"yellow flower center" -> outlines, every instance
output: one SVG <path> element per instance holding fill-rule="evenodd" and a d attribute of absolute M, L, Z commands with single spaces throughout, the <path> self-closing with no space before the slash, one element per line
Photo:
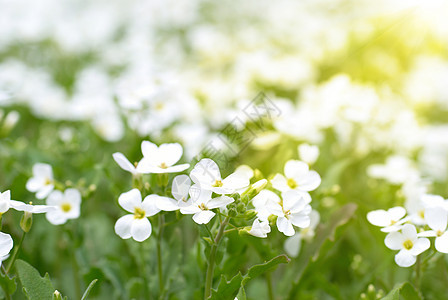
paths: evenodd
<path fill-rule="evenodd" d="M 44 185 L 48 185 L 52 184 L 52 180 L 49 178 L 45 178 Z"/>
<path fill-rule="evenodd" d="M 420 210 L 422 211 L 419 211 L 419 215 L 423 220 L 425 216 L 424 210 Z"/>
<path fill-rule="evenodd" d="M 167 169 L 168 167 L 165 162 L 162 162 L 159 167 L 163 169 Z"/>
<path fill-rule="evenodd" d="M 443 235 L 444 232 L 440 230 L 437 230 L 436 234 L 439 238 L 442 234 Z"/>
<path fill-rule="evenodd" d="M 284 214 L 287 219 L 289 219 L 290 215 L 291 215 L 291 211 L 290 210 L 286 210 L 285 212 L 284 210 Z"/>
<path fill-rule="evenodd" d="M 397 223 L 397 221 L 393 220 L 391 220 L 390 224 L 391 226 Z"/>
<path fill-rule="evenodd" d="M 144 218 L 146 214 L 144 210 L 140 208 L 136 207 L 134 210 L 134 218 L 137 219 L 142 219 Z"/>
<path fill-rule="evenodd" d="M 298 185 L 296 181 L 292 178 L 288 178 L 287 183 L 288 186 L 292 189 L 294 189 L 298 187 Z"/>
<path fill-rule="evenodd" d="M 62 211 L 66 213 L 68 213 L 71 209 L 72 207 L 70 203 L 63 203 L 61 206 Z"/>
<path fill-rule="evenodd" d="M 411 240 L 407 240 L 403 242 L 403 247 L 407 250 L 409 250 L 413 248 L 413 242 Z"/>
<path fill-rule="evenodd" d="M 200 203 L 202 204 L 198 205 L 199 208 L 204 211 L 204 210 L 208 210 L 208 209 L 204 203 Z"/>
<path fill-rule="evenodd" d="M 220 180 L 215 180 L 215 181 L 212 186 L 215 187 L 222 187 L 223 185 L 222 181 Z"/>
<path fill-rule="evenodd" d="M 159 111 L 163 109 L 164 107 L 164 103 L 162 102 L 157 102 L 154 107 L 156 109 L 154 110 L 159 110 Z"/>

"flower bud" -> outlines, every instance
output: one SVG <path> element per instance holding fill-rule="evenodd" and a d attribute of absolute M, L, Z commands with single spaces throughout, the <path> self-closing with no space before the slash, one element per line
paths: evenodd
<path fill-rule="evenodd" d="M 247 210 L 244 214 L 247 219 L 251 219 L 255 217 L 257 214 L 257 212 L 256 211 L 252 209 L 253 210 Z"/>
<path fill-rule="evenodd" d="M 238 213 L 242 214 L 245 213 L 246 209 L 246 205 L 245 204 L 240 202 L 239 204 L 238 202 L 237 209 L 236 207 Z"/>
<path fill-rule="evenodd" d="M 61 300 L 63 299 L 61 293 L 57 290 L 55 290 L 53 294 L 53 298 L 51 299 L 56 300 Z"/>
<path fill-rule="evenodd" d="M 31 230 L 33 220 L 32 215 L 32 213 L 30 212 L 25 211 L 20 221 L 20 225 L 21 229 L 25 232 L 29 232 L 30 228 Z"/>
<path fill-rule="evenodd" d="M 233 207 L 231 208 L 229 208 L 228 212 L 228 216 L 231 217 L 236 217 L 238 213 L 237 214 L 237 210 Z"/>

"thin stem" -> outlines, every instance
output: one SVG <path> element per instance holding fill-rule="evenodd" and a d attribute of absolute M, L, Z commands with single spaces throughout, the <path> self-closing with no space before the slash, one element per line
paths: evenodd
<path fill-rule="evenodd" d="M 5 272 L 5 275 L 9 273 L 12 268 L 17 257 L 18 253 L 20 250 L 23 243 L 24 237 L 25 239 L 26 232 L 23 232 L 20 240 L 14 251 L 13 255 L 7 268 Z"/>
<path fill-rule="evenodd" d="M 416 267 L 415 272 L 416 270 L 415 281 L 415 285 L 419 290 L 420 285 L 420 281 L 421 265 L 421 257 L 419 256 L 417 256 Z"/>
<path fill-rule="evenodd" d="M 218 233 L 215 238 L 214 241 L 213 245 L 211 247 L 210 255 L 208 261 L 208 265 L 206 274 L 204 299 L 207 300 L 211 296 L 211 292 L 213 280 L 213 276 L 216 256 L 217 251 L 219 244 L 222 239 L 224 235 L 225 228 L 229 222 L 230 218 L 231 217 L 226 217 L 222 223 L 221 224 Z"/>
<path fill-rule="evenodd" d="M 267 272 L 269 273 L 266 273 L 265 277 L 267 285 L 269 300 L 274 300 L 274 295 L 272 285 L 271 273 Z"/>
<path fill-rule="evenodd" d="M 159 222 L 159 230 L 157 240 L 157 251 L 158 271 L 159 291 L 159 298 L 162 299 L 164 292 L 163 270 L 161 248 L 163 231 L 164 223 L 164 216 L 160 213 L 158 218 Z"/>

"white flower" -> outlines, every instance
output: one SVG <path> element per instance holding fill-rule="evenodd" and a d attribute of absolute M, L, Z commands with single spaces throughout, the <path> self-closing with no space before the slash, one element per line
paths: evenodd
<path fill-rule="evenodd" d="M 428 225 L 432 230 L 419 233 L 418 236 L 423 237 L 436 237 L 435 242 L 435 247 L 437 251 L 444 253 L 448 253 L 448 234 L 447 230 L 448 216 L 448 212 L 444 209 L 433 207 L 435 208 L 430 208 L 426 209 L 425 214 L 425 220 Z"/>
<path fill-rule="evenodd" d="M 314 145 L 310 145 L 306 143 L 305 143 L 298 146 L 298 150 L 300 159 L 310 165 L 314 164 L 317 160 L 319 156 L 320 152 L 318 147 Z"/>
<path fill-rule="evenodd" d="M 427 224 L 426 222 L 425 213 L 427 209 L 436 207 L 437 208 L 448 211 L 448 202 L 442 197 L 438 195 L 426 194 L 422 194 L 417 201 L 407 202 L 406 204 L 412 223 L 416 225 L 423 225 Z"/>
<path fill-rule="evenodd" d="M 380 179 L 384 179 L 393 184 L 401 184 L 412 178 L 419 175 L 413 163 L 409 158 L 402 156 L 397 155 L 388 157 L 385 164 L 375 164 L 368 166 L 367 173 L 370 177 Z"/>
<path fill-rule="evenodd" d="M 139 171 L 138 173 L 136 166 L 133 165 L 122 153 L 118 152 L 117 152 L 113 154 L 113 157 L 116 162 L 122 169 L 131 173 L 134 175 L 136 175 L 140 173 Z"/>
<path fill-rule="evenodd" d="M 230 175 L 224 179 L 221 178 L 221 174 L 218 166 L 212 159 L 205 158 L 198 162 L 193 169 L 190 174 L 191 179 L 203 189 L 212 191 L 218 194 L 229 194 L 233 193 L 238 190 L 245 188 L 249 185 L 248 172 L 241 170 Z"/>
<path fill-rule="evenodd" d="M 255 219 L 250 230 L 249 229 L 248 233 L 256 237 L 265 238 L 267 237 L 267 234 L 271 232 L 271 229 L 267 220 L 261 220 L 257 218 L 258 219 Z"/>
<path fill-rule="evenodd" d="M 258 195 L 257 195 L 252 199 L 252 203 L 257 213 L 257 217 L 261 220 L 267 220 L 270 215 L 272 214 L 270 210 L 268 208 L 273 205 L 280 205 L 281 200 L 279 196 L 273 192 L 269 190 L 261 190 Z"/>
<path fill-rule="evenodd" d="M 33 176 L 27 181 L 26 186 L 27 190 L 31 192 L 36 192 L 36 198 L 41 199 L 45 198 L 52 192 L 54 188 L 53 173 L 52 168 L 49 164 L 38 163 L 33 166 Z"/>
<path fill-rule="evenodd" d="M 81 195 L 78 190 L 73 188 L 69 188 L 64 191 L 64 193 L 58 190 L 53 191 L 48 197 L 46 201 L 47 205 L 56 207 L 56 209 L 46 213 L 46 217 L 48 221 L 54 225 L 58 225 L 66 223 L 68 219 L 75 219 L 79 217 L 80 213 L 81 199 Z"/>
<path fill-rule="evenodd" d="M 2 261 L 6 259 L 9 255 L 10 252 L 13 247 L 13 240 L 10 235 L 2 232 L 0 232 L 0 266 L 2 262 Z"/>
<path fill-rule="evenodd" d="M 405 224 L 401 230 L 401 232 L 392 232 L 387 235 L 385 239 L 385 243 L 388 248 L 394 250 L 401 250 L 395 256 L 395 261 L 399 266 L 404 267 L 408 267 L 413 265 L 416 260 L 416 256 L 420 254 L 426 250 L 430 247 L 430 241 L 426 238 L 419 238 L 416 230 L 415 226 L 411 224 Z"/>
<path fill-rule="evenodd" d="M 406 210 L 402 207 L 397 206 L 389 209 L 388 211 L 382 210 L 378 210 L 372 211 L 367 214 L 367 218 L 370 223 L 376 226 L 383 227 L 380 231 L 387 232 L 398 231 L 402 226 L 400 225 L 408 220 L 408 218 L 402 219 L 406 214 Z"/>
<path fill-rule="evenodd" d="M 317 188 L 321 184 L 321 179 L 318 173 L 314 171 L 310 171 L 307 163 L 301 161 L 295 160 L 289 160 L 285 165 L 284 170 L 285 176 L 278 174 L 271 180 L 272 186 L 279 191 L 284 192 L 290 190 L 307 191 L 305 192 L 311 191 Z"/>
<path fill-rule="evenodd" d="M 320 215 L 316 210 L 312 210 L 310 214 L 310 226 L 301 230 L 301 231 L 296 233 L 292 236 L 286 239 L 284 244 L 284 248 L 287 254 L 291 257 L 297 257 L 300 251 L 301 247 L 302 240 L 308 240 L 315 236 L 315 229 L 319 223 L 320 219 Z"/>
<path fill-rule="evenodd" d="M 135 241 L 141 242 L 147 239 L 151 235 L 152 227 L 148 217 L 152 216 L 160 212 L 160 209 L 156 207 L 156 201 L 161 196 L 155 195 L 148 195 L 142 202 L 142 197 L 140 191 L 137 189 L 132 189 L 131 191 L 121 194 L 118 200 L 119 203 L 122 208 L 131 213 L 124 216 L 118 219 L 115 225 L 115 231 L 117 235 L 124 239 L 128 239 L 132 237 Z"/>
<path fill-rule="evenodd" d="M 11 208 L 15 209 L 15 210 L 33 213 L 45 213 L 51 211 L 53 211 L 57 208 L 53 206 L 41 205 L 33 205 L 24 203 L 20 201 L 12 200 L 11 199 L 10 192 L 9 190 L 2 193 L 0 193 L 0 213 L 3 213 L 2 214 L 6 212 Z"/>
<path fill-rule="evenodd" d="M 183 150 L 181 145 L 177 143 L 173 143 L 163 144 L 158 147 L 158 146 L 148 141 L 143 141 L 141 145 L 142 152 L 144 157 L 137 165 L 137 171 L 143 173 L 171 173 L 180 172 L 185 170 L 189 168 L 189 164 L 173 165 L 179 161 L 183 153 Z"/>
<path fill-rule="evenodd" d="M 268 210 L 274 215 L 278 216 L 276 224 L 277 224 L 278 230 L 288 236 L 294 235 L 295 231 L 292 225 L 302 228 L 307 228 L 310 224 L 310 219 L 311 207 L 309 204 L 311 199 L 303 195 L 306 193 L 293 190 L 282 193 L 282 200 L 280 204 L 272 203 L 268 204 Z"/>
<path fill-rule="evenodd" d="M 213 191 L 201 189 L 198 185 L 193 185 L 190 189 L 190 195 L 193 201 L 191 205 L 186 207 L 181 208 L 180 211 L 183 214 L 193 214 L 193 220 L 198 224 L 207 224 L 215 215 L 212 209 L 224 207 L 233 202 L 235 202 L 233 198 L 227 196 L 223 196 L 215 198 L 211 198 L 212 192 Z"/>

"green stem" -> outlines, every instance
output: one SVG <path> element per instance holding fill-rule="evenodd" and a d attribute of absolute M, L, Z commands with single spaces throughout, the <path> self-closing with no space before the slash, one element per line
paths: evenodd
<path fill-rule="evenodd" d="M 26 232 L 23 232 L 23 233 L 19 242 L 15 249 L 12 257 L 8 266 L 6 270 L 5 275 L 9 273 L 13 266 L 15 261 L 17 258 L 18 253 L 20 250 L 23 243 L 24 237 L 25 239 Z"/>
<path fill-rule="evenodd" d="M 269 300 L 274 300 L 274 296 L 273 292 L 272 283 L 271 275 L 268 271 L 265 276 L 267 285 Z"/>
<path fill-rule="evenodd" d="M 82 295 L 81 296 L 81 291 L 82 289 L 80 283 L 80 276 L 79 267 L 76 258 L 76 251 L 75 249 L 71 255 L 71 260 L 73 271 L 74 280 L 75 288 L 76 299 L 81 299 Z"/>
<path fill-rule="evenodd" d="M 163 231 L 164 221 L 164 216 L 161 214 L 159 214 L 159 230 L 157 240 L 157 250 L 158 270 L 159 291 L 159 298 L 162 299 L 164 292 L 163 270 L 161 248 Z"/>
<path fill-rule="evenodd" d="M 421 265 L 421 257 L 419 256 L 417 256 L 416 267 L 415 272 L 416 270 L 415 281 L 415 285 L 418 290 L 420 286 L 420 281 Z"/>
<path fill-rule="evenodd" d="M 208 265 L 206 274 L 204 299 L 207 300 L 211 296 L 211 292 L 213 280 L 213 276 L 216 256 L 217 251 L 219 244 L 222 239 L 224 235 L 225 228 L 229 222 L 230 218 L 231 217 L 226 217 L 222 223 L 221 224 L 218 233 L 215 238 L 214 241 L 213 245 L 211 247 L 210 255 L 208 261 Z"/>

